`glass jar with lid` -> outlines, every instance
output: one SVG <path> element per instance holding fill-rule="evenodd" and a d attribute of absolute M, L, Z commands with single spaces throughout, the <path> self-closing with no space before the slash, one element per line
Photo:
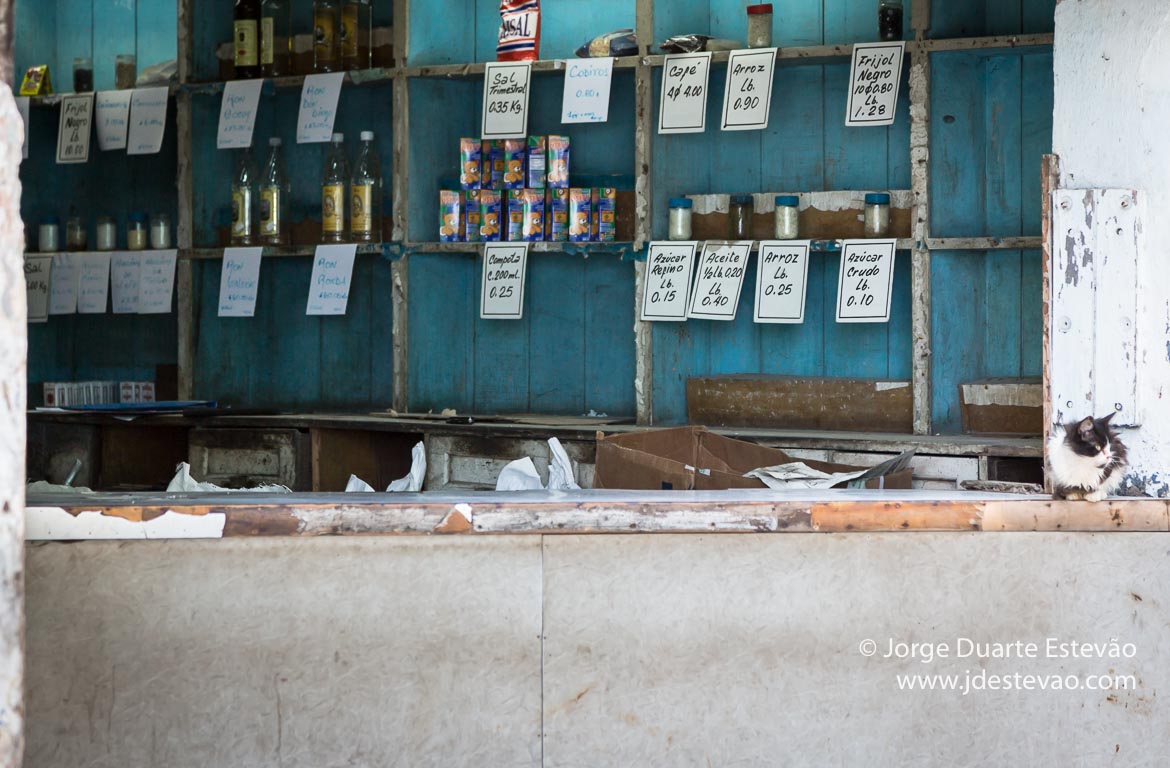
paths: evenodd
<path fill-rule="evenodd" d="M 148 239 L 147 217 L 145 213 L 140 211 L 135 211 L 129 215 L 127 223 L 127 246 L 129 250 L 146 250 Z"/>
<path fill-rule="evenodd" d="M 898 41 L 903 39 L 903 5 L 902 0 L 879 0 L 878 17 L 879 21 L 879 39 L 883 41 Z"/>
<path fill-rule="evenodd" d="M 100 251 L 113 251 L 116 247 L 116 222 L 112 217 L 106 216 L 99 216 L 96 222 L 96 248 Z"/>
<path fill-rule="evenodd" d="M 159 250 L 167 249 L 171 248 L 172 236 L 171 220 L 168 214 L 164 213 L 155 213 L 150 218 L 150 244 L 152 249 Z"/>
<path fill-rule="evenodd" d="M 798 217 L 799 209 L 799 197 L 795 195 L 779 195 L 774 198 L 775 207 L 774 216 L 774 237 L 779 240 L 796 240 L 799 235 Z"/>
<path fill-rule="evenodd" d="M 84 251 L 87 246 L 87 231 L 83 220 L 78 216 L 72 216 L 67 219 L 66 226 L 66 243 L 68 251 Z"/>
<path fill-rule="evenodd" d="M 692 214 L 693 202 L 688 198 L 670 198 L 669 203 L 669 216 L 668 239 L 678 241 L 692 240 Z"/>
<path fill-rule="evenodd" d="M 56 252 L 60 250 L 60 223 L 57 216 L 51 215 L 41 219 L 38 230 L 38 248 L 40 252 Z"/>
<path fill-rule="evenodd" d="M 747 14 L 747 48 L 767 48 L 772 47 L 772 33 L 773 7 L 772 3 L 748 5 L 746 10 Z"/>
<path fill-rule="evenodd" d="M 729 227 L 728 232 L 729 239 L 738 240 L 751 238 L 753 211 L 753 200 L 751 194 L 730 195 L 728 214 Z"/>
<path fill-rule="evenodd" d="M 864 230 L 866 237 L 875 238 L 887 237 L 889 232 L 890 216 L 890 195 L 886 193 L 867 193 L 865 197 Z"/>

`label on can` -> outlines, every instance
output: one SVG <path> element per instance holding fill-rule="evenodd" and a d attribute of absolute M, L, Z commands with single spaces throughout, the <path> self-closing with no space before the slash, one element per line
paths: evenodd
<path fill-rule="evenodd" d="M 374 204 L 374 186 L 369 184 L 353 185 L 351 192 L 351 228 L 354 235 L 374 236 L 373 212 Z"/>
<path fill-rule="evenodd" d="M 341 184 L 336 185 L 323 185 L 322 192 L 322 226 L 324 232 L 338 234 L 342 233 L 344 229 L 345 186 Z"/>

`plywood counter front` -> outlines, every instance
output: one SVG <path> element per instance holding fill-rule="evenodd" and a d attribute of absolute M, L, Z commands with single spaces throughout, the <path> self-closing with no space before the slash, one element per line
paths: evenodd
<path fill-rule="evenodd" d="M 1051 497 L 961 492 L 840 490 L 834 491 L 794 491 L 647 492 L 594 490 L 573 492 L 374 494 L 80 494 L 31 496 L 28 502 L 28 535 L 30 539 L 139 538 L 206 538 L 259 536 L 709 533 L 759 534 L 817 532 L 1000 531 L 1170 531 L 1170 500 L 1117 498 L 1098 503 L 1054 501 Z"/>

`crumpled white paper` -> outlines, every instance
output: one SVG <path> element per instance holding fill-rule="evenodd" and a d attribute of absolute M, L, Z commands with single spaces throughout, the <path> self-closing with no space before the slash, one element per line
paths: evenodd
<path fill-rule="evenodd" d="M 221 487 L 209 482 L 201 482 L 194 479 L 190 473 L 190 465 L 186 462 L 182 462 L 178 465 L 176 474 L 166 489 L 169 492 L 257 492 L 280 493 L 291 493 L 290 489 L 282 485 L 261 485 L 253 488 L 241 489 L 229 489 Z"/>
<path fill-rule="evenodd" d="M 549 480 L 547 486 L 543 483 L 531 457 L 526 457 L 512 462 L 505 466 L 498 479 L 496 487 L 496 491 L 551 490 L 575 490 L 580 488 L 573 478 L 572 466 L 567 454 L 556 437 L 548 439 L 550 449 Z"/>
<path fill-rule="evenodd" d="M 412 449 L 412 464 L 409 473 L 404 477 L 394 481 L 387 487 L 387 492 L 418 492 L 422 490 L 426 472 L 427 463 L 424 443 L 420 441 Z M 375 492 L 374 488 L 355 475 L 351 475 L 344 492 Z"/>
<path fill-rule="evenodd" d="M 867 470 L 829 474 L 812 468 L 800 461 L 775 466 L 760 468 L 747 473 L 744 477 L 761 479 L 771 489 L 807 489 L 830 488 L 840 483 L 855 479 L 866 473 Z"/>

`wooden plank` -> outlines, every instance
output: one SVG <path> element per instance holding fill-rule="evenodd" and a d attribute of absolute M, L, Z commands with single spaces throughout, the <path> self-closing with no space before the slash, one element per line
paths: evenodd
<path fill-rule="evenodd" d="M 1052 303 L 1053 287 L 1052 280 L 1055 273 L 1055 231 L 1053 227 L 1053 194 L 1060 185 L 1060 158 L 1053 154 L 1045 154 L 1042 160 L 1041 172 L 1042 216 L 1042 274 L 1041 278 L 1042 300 L 1042 344 L 1043 438 L 1044 464 L 1048 466 L 1047 446 L 1053 424 L 1054 415 L 1051 370 L 1052 341 Z M 1052 492 L 1051 477 L 1045 472 L 1045 492 Z"/>
<path fill-rule="evenodd" d="M 931 209 L 931 84 L 932 74 L 929 54 L 916 49 L 911 55 L 909 82 L 910 114 L 910 162 L 911 184 L 914 198 L 913 235 L 916 245 L 912 256 L 910 288 L 911 342 L 910 359 L 913 405 L 913 431 L 917 434 L 929 434 L 932 430 L 933 385 L 932 376 L 932 324 L 931 255 L 927 244 L 931 231 L 930 213 Z M 915 0 L 913 11 L 915 18 L 916 38 L 921 39 L 930 25 L 930 4 L 924 0 Z"/>
<path fill-rule="evenodd" d="M 1051 415 L 1053 425 L 1083 418 L 1093 411 L 1093 378 L 1094 356 L 1085 352 L 1097 349 L 1096 303 L 1098 262 L 1094 233 L 1097 222 L 1094 214 L 1092 190 L 1057 189 L 1052 196 L 1053 257 L 1049 281 L 1052 285 L 1050 342 L 1052 359 L 1061 360 L 1061 375 L 1052 385 L 1053 411 Z"/>
<path fill-rule="evenodd" d="M 912 424 L 911 388 L 909 382 L 814 378 L 756 375 L 726 375 L 687 378 L 687 416 L 692 423 L 714 426 L 743 426 L 794 429 L 889 430 L 908 430 Z"/>
<path fill-rule="evenodd" d="M 1144 196 L 1138 191 L 1109 189 L 1094 191 L 1094 203 L 1096 222 L 1096 251 L 1098 260 L 1096 302 L 1096 346 L 1093 363 L 1094 371 L 1093 413 L 1099 415 L 1117 411 L 1114 423 L 1119 426 L 1139 426 L 1142 420 L 1139 400 L 1137 339 L 1138 287 L 1138 265 L 1142 255 L 1142 217 L 1145 209 Z"/>

